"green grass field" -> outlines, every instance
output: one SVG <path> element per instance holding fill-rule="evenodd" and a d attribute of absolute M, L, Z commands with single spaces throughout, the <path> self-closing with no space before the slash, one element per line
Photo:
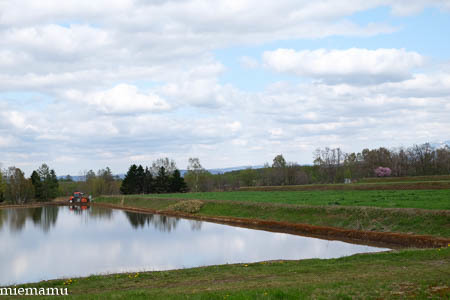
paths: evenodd
<path fill-rule="evenodd" d="M 68 287 L 71 298 L 76 299 L 403 299 L 407 298 L 422 299 L 444 299 L 450 297 L 450 247 L 440 249 L 416 250 L 405 250 L 372 254 L 361 254 L 337 259 L 264 262 L 249 264 L 224 265 L 171 271 L 138 273 L 97 276 L 50 281 L 26 285 L 20 287 Z M 51 297 L 33 297 L 33 299 L 54 299 Z"/>
<path fill-rule="evenodd" d="M 438 210 L 406 209 L 396 209 L 369 207 L 326 205 L 295 205 L 254 201 L 204 200 L 205 203 L 197 214 L 205 216 L 239 217 L 239 218 L 256 219 L 314 225 L 336 227 L 348 229 L 385 232 L 410 233 L 422 235 L 429 235 L 439 237 L 450 237 L 450 211 Z M 108 203 L 118 205 L 122 204 L 129 207 L 146 208 L 157 210 L 170 210 L 170 206 L 183 200 L 136 196 L 124 197 L 122 203 L 122 197 L 101 197 L 94 200 L 99 203 Z M 180 197 L 184 195 L 177 194 L 172 196 Z M 244 195 L 248 192 L 236 192 Z M 220 193 L 212 193 L 215 195 Z"/>
<path fill-rule="evenodd" d="M 344 191 L 247 191 L 193 193 L 177 194 L 162 194 L 146 195 L 143 197 L 172 198 L 235 201 L 241 202 L 276 203 L 303 205 L 331 205 L 354 206 L 364 206 L 390 208 L 409 208 L 432 209 L 450 209 L 450 189 L 442 190 L 394 190 Z"/>

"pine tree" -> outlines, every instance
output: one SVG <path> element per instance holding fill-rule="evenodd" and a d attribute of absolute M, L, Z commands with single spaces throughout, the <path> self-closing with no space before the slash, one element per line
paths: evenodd
<path fill-rule="evenodd" d="M 150 194 L 154 192 L 154 183 L 153 176 L 149 168 L 147 166 L 145 170 L 144 187 L 144 194 Z"/>
<path fill-rule="evenodd" d="M 145 172 L 143 167 L 141 166 L 143 165 L 139 165 L 136 171 L 136 188 L 135 192 L 136 194 L 140 194 L 144 193 L 145 179 Z"/>
<path fill-rule="evenodd" d="M 34 188 L 34 195 L 37 200 L 44 201 L 48 201 L 57 197 L 59 184 L 55 171 L 50 169 L 47 164 L 43 164 L 39 169 L 32 172 L 31 178 L 31 182 Z"/>
<path fill-rule="evenodd" d="M 124 179 L 120 188 L 121 193 L 124 194 L 132 194 L 136 192 L 137 182 L 137 168 L 138 168 L 134 163 L 129 169 Z"/>
<path fill-rule="evenodd" d="M 59 185 L 58 180 L 55 172 L 53 169 L 50 171 L 49 186 L 50 190 L 49 194 L 51 199 L 57 198 Z"/>
<path fill-rule="evenodd" d="M 185 182 L 183 177 L 181 177 L 181 174 L 179 170 L 177 168 L 173 173 L 173 174 L 170 178 L 170 188 L 169 192 L 175 193 L 179 193 L 186 192 L 187 190 L 187 186 Z"/>
<path fill-rule="evenodd" d="M 164 193 L 168 192 L 169 188 L 169 176 L 168 176 L 164 167 L 160 167 L 158 174 L 156 178 L 155 191 L 157 193 Z"/>
<path fill-rule="evenodd" d="M 41 179 L 37 171 L 33 171 L 31 177 L 31 181 L 34 188 L 34 198 L 37 199 L 41 199 L 42 195 L 42 184 Z"/>

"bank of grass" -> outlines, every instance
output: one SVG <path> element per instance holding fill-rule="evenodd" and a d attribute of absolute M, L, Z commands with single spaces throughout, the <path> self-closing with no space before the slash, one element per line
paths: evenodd
<path fill-rule="evenodd" d="M 336 227 L 355 230 L 404 233 L 420 235 L 428 235 L 438 237 L 450 237 L 450 211 L 442 210 L 400 209 L 391 209 L 371 207 L 356 207 L 331 205 L 327 206 L 293 205 L 274 203 L 243 202 L 223 200 L 202 200 L 203 204 L 195 214 L 201 216 L 218 217 L 232 217 L 284 222 L 322 226 Z M 135 196 L 133 197 L 100 197 L 95 200 L 99 203 L 107 203 L 129 207 L 144 208 L 161 211 L 170 211 L 175 204 L 185 201 L 184 199 L 170 199 Z"/>
<path fill-rule="evenodd" d="M 444 299 L 450 297 L 450 247 L 440 249 L 414 250 L 405 250 L 371 254 L 362 254 L 336 259 L 313 259 L 294 261 L 282 261 L 214 266 L 170 271 L 118 274 L 61 280 L 56 280 L 20 286 L 18 287 L 69 287 L 70 298 L 77 299 L 306 299 L 403 299 L 407 298 L 422 299 Z M 55 297 L 33 297 L 33 299 L 52 299 Z"/>
<path fill-rule="evenodd" d="M 142 197 L 195 199 L 206 200 L 216 200 L 259 203 L 277 203 L 303 205 L 328 205 L 351 206 L 364 206 L 388 208 L 413 208 L 450 210 L 450 188 L 443 190 L 376 190 L 324 191 L 250 191 L 244 192 L 240 191 L 173 194 L 162 194 L 146 195 Z"/>

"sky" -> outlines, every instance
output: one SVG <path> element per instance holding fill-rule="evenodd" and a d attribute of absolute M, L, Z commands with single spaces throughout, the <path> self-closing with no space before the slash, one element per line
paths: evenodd
<path fill-rule="evenodd" d="M 173 158 L 181 169 L 186 168 L 189 157 L 198 157 L 205 168 L 217 168 L 247 165 L 262 165 L 282 153 L 287 161 L 310 164 L 316 148 L 339 147 L 347 152 L 379 147 L 407 147 L 417 143 L 450 141 L 450 0 L 276 0 L 90 0 L 0 0 L 0 165 L 19 167 L 28 174 L 45 162 L 60 175 L 78 175 L 86 170 L 110 167 L 114 173 L 125 173 L 131 164 L 151 165 L 152 160 L 162 157 Z"/>

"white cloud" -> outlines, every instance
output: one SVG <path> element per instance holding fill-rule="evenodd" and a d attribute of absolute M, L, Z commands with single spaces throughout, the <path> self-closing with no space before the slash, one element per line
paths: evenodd
<path fill-rule="evenodd" d="M 166 111 L 172 107 L 163 99 L 152 93 L 143 94 L 138 91 L 137 87 L 126 84 L 119 84 L 111 89 L 104 91 L 85 94 L 73 90 L 66 93 L 66 98 L 84 103 L 94 108 L 100 112 L 110 114 L 117 114 L 140 113 Z"/>
<path fill-rule="evenodd" d="M 442 97 L 450 95 L 450 73 L 444 72 L 435 72 L 433 73 L 418 73 L 413 75 L 412 78 L 400 83 L 388 83 L 375 88 L 379 90 L 383 90 L 387 93 L 394 93 L 397 95 L 407 97 L 417 97 L 421 98 L 436 97 Z"/>
<path fill-rule="evenodd" d="M 219 84 L 218 77 L 224 72 L 225 68 L 222 64 L 213 62 L 198 66 L 184 72 L 180 72 L 166 84 L 156 89 L 160 94 L 176 103 L 180 105 L 208 108 L 219 108 L 230 107 L 236 98 L 237 91 L 229 84 Z"/>
<path fill-rule="evenodd" d="M 370 7 L 361 0 L 350 6 L 342 6 L 331 0 L 321 4 L 304 0 L 264 1 L 246 0 L 238 3 L 226 1 L 199 1 L 195 0 L 179 1 L 96 1 L 57 1 L 51 0 L 41 1 L 20 0 L 0 3 L 0 47 L 8 50 L 1 52 L 2 64 L 8 64 L 8 75 L 19 74 L 23 77 L 40 74 L 48 76 L 80 72 L 127 73 L 124 69 L 133 70 L 137 68 L 154 68 L 158 66 L 167 69 L 173 68 L 171 64 L 188 66 L 208 56 L 210 50 L 241 44 L 256 44 L 279 39 L 310 37 L 322 37 L 334 35 L 349 35 L 364 36 L 389 32 L 393 30 L 389 25 L 377 24 L 358 25 L 342 18 Z M 134 79 L 139 78 L 139 74 L 135 74 Z"/>
<path fill-rule="evenodd" d="M 89 55 L 94 51 L 102 47 L 107 47 L 111 45 L 112 41 L 109 33 L 105 30 L 86 25 L 70 25 L 70 27 L 65 27 L 53 24 L 39 26 L 20 28 L 14 28 L 2 32 L 0 44 L 7 45 L 11 48 L 16 47 L 23 50 L 36 53 L 40 59 L 53 59 L 63 56 L 67 56 L 72 59 Z"/>
<path fill-rule="evenodd" d="M 432 6 L 437 7 L 444 10 L 450 10 L 450 2 L 447 0 L 412 0 L 404 1 L 388 0 L 384 2 L 392 7 L 392 11 L 394 14 L 403 16 L 408 15 L 415 14 L 421 11 L 426 7 Z"/>
<path fill-rule="evenodd" d="M 14 145 L 17 143 L 17 139 L 13 136 L 9 135 L 5 136 L 0 136 L 0 146 L 4 148 L 13 146 Z M 0 165 L 0 170 L 1 168 L 1 163 Z"/>
<path fill-rule="evenodd" d="M 160 156 L 171 156 L 184 168 L 189 156 L 199 156 L 206 167 L 259 164 L 282 152 L 290 160 L 311 163 L 311 151 L 320 146 L 352 145 L 353 149 L 382 145 L 417 143 L 422 141 L 448 139 L 450 79 L 449 71 L 425 73 L 417 68 L 423 65 L 425 58 L 415 52 L 399 49 L 359 49 L 298 51 L 281 49 L 267 53 L 263 63 L 277 72 L 295 74 L 316 79 L 312 81 L 270 83 L 273 77 L 247 78 L 253 90 L 269 82 L 269 87 L 250 92 L 237 89 L 237 80 L 260 70 L 244 70 L 233 79 L 234 63 L 218 61 L 227 50 L 247 49 L 246 53 L 231 53 L 231 58 L 253 54 L 253 46 L 269 47 L 282 40 L 284 45 L 327 37 L 365 37 L 397 31 L 389 17 L 385 23 L 372 23 L 370 19 L 353 21 L 354 14 L 386 5 L 396 15 L 412 14 L 430 5 L 447 10 L 448 2 L 441 0 L 423 0 L 399 1 L 385 0 L 315 1 L 303 0 L 181 1 L 165 0 L 143 1 L 138 0 L 98 1 L 74 0 L 28 0 L 0 1 L 0 155 L 4 165 L 17 165 L 31 170 L 45 161 L 62 174 L 111 166 L 114 172 L 124 172 L 133 159 L 151 160 Z M 248 55 L 238 60 L 246 69 L 263 65 Z M 25 94 L 38 94 L 47 100 L 35 101 Z"/>
<path fill-rule="evenodd" d="M 274 51 L 267 51 L 263 53 L 263 59 L 265 66 L 277 72 L 284 73 L 291 73 L 300 76 L 318 78 L 331 83 L 345 82 L 364 83 L 376 83 L 394 81 L 401 81 L 410 77 L 412 69 L 422 66 L 425 60 L 421 55 L 415 52 L 409 52 L 403 49 L 381 49 L 373 50 L 353 48 L 345 50 L 325 50 L 327 49 L 297 51 L 290 49 L 278 49 Z"/>
<path fill-rule="evenodd" d="M 235 121 L 231 123 L 227 123 L 225 126 L 231 130 L 232 132 L 236 132 L 242 129 L 242 126 L 240 122 L 239 121 Z"/>

